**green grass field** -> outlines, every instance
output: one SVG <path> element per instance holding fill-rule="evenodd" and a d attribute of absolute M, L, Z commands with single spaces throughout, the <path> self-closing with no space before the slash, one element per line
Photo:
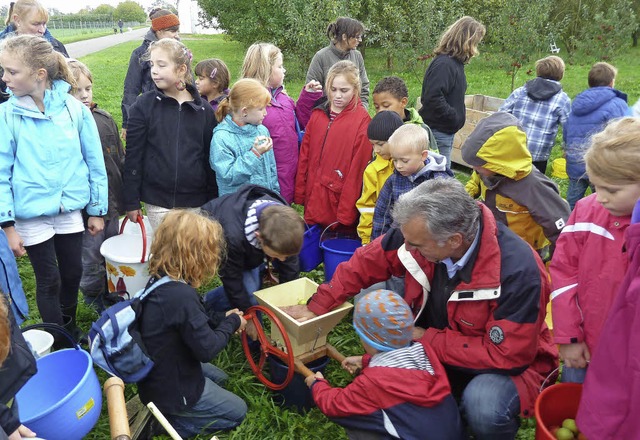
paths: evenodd
<path fill-rule="evenodd" d="M 304 415 L 282 408 L 273 403 L 270 392 L 256 380 L 248 367 L 238 339 L 234 338 L 225 351 L 215 359 L 215 364 L 230 374 L 229 389 L 243 398 L 249 404 L 249 413 L 242 425 L 232 432 L 218 434 L 219 439 L 346 439 L 343 429 L 330 422 L 316 408 Z M 92 71 L 94 78 L 94 99 L 101 107 L 112 114 L 117 123 L 121 125 L 121 102 L 123 83 L 131 52 L 140 42 L 129 42 L 82 58 Z M 510 92 L 510 78 L 503 66 L 509 64 L 498 54 L 487 49 L 467 67 L 468 94 L 481 94 L 506 98 Z M 184 36 L 183 41 L 194 53 L 194 62 L 211 57 L 224 59 L 230 69 L 233 80 L 237 79 L 245 48 L 236 42 L 229 41 L 222 35 L 208 36 Z M 376 82 L 384 76 L 397 75 L 405 79 L 410 90 L 410 103 L 420 95 L 422 77 L 427 64 L 414 71 L 386 71 L 384 57 L 375 48 L 367 48 L 365 60 L 372 90 Z M 640 48 L 629 49 L 613 63 L 619 68 L 618 87 L 629 94 L 630 102 L 634 103 L 640 96 Z M 564 88 L 572 98 L 586 87 L 587 72 L 594 60 L 577 57 L 568 65 L 563 83 Z M 351 326 L 349 316 L 330 333 L 328 341 L 346 355 L 362 353 L 357 337 Z M 40 321 L 35 302 L 35 280 L 28 260 L 25 256 L 19 260 L 21 275 L 31 306 L 31 323 Z M 306 68 L 284 58 L 288 70 L 286 83 L 289 94 L 296 98 L 303 85 Z M 330 362 L 325 375 L 334 385 L 344 386 L 350 381 L 349 375 L 339 368 L 335 362 Z M 109 438 L 109 428 L 106 408 L 104 404 L 102 415 L 96 427 L 86 438 L 100 440 Z M 81 304 L 78 314 L 79 323 L 85 331 L 98 316 L 89 308 Z M 517 439 L 533 440 L 535 421 L 528 419 L 523 421 Z M 523 73 L 534 66 L 532 62 L 530 66 L 524 66 L 516 79 L 516 87 L 533 78 Z M 318 282 L 322 282 L 324 275 L 321 269 L 307 275 Z M 130 385 L 125 389 L 128 398 L 135 394 L 136 386 Z M 215 280 L 200 290 L 204 292 L 220 282 Z M 457 176 L 464 181 L 468 176 L 461 169 Z M 556 146 L 553 158 L 562 152 Z M 107 376 L 99 370 L 101 381 Z M 210 436 L 201 436 L 197 438 L 209 440 Z M 566 184 L 559 182 L 564 191 Z"/>

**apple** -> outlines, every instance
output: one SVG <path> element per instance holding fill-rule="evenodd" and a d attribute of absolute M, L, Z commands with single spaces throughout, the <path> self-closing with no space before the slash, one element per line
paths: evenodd
<path fill-rule="evenodd" d="M 580 432 L 579 434 L 578 432 L 577 440 L 588 440 L 585 434 Z"/>
<path fill-rule="evenodd" d="M 576 423 L 574 419 L 568 418 L 563 421 L 562 426 L 562 427 L 567 429 L 570 430 L 575 436 L 579 431 L 576 424 Z"/>
<path fill-rule="evenodd" d="M 574 440 L 574 435 L 572 431 L 566 428 L 562 427 L 560 427 L 557 431 L 555 436 L 557 440 Z"/>

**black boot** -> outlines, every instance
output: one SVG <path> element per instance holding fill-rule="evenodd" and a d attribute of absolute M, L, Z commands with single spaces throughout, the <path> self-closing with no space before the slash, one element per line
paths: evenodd
<path fill-rule="evenodd" d="M 76 317 L 77 303 L 71 306 L 62 307 L 63 322 L 64 322 L 63 326 L 67 331 L 73 338 L 76 343 L 81 345 L 88 346 L 88 340 L 86 336 L 79 327 L 77 327 L 76 321 Z"/>

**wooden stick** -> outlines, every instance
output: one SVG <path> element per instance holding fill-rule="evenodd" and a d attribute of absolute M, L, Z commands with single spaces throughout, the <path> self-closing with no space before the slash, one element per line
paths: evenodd
<path fill-rule="evenodd" d="M 345 356 L 340 353 L 337 349 L 328 343 L 326 345 L 327 355 L 340 363 L 345 359 Z"/>
<path fill-rule="evenodd" d="M 294 360 L 295 371 L 299 373 L 306 377 L 313 376 L 315 376 L 315 373 L 305 366 L 302 361 L 296 358 Z"/>
<path fill-rule="evenodd" d="M 119 377 L 111 377 L 104 383 L 104 390 L 107 401 L 110 429 L 111 440 L 130 440 L 131 436 L 124 396 L 124 383 Z"/>
<path fill-rule="evenodd" d="M 173 440 L 183 440 L 181 436 L 177 432 L 165 417 L 155 405 L 153 402 L 148 402 L 147 406 L 151 412 L 161 424 Z"/>

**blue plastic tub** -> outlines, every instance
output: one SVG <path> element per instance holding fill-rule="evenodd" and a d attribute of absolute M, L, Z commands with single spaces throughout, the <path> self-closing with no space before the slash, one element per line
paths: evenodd
<path fill-rule="evenodd" d="M 326 240 L 321 242 L 320 246 L 324 251 L 324 258 L 325 280 L 328 281 L 332 278 L 336 268 L 341 263 L 349 260 L 357 248 L 361 247 L 361 243 L 360 240 L 341 238 L 340 238 Z"/>
<path fill-rule="evenodd" d="M 50 440 L 70 440 L 81 439 L 93 429 L 100 415 L 102 403 L 102 391 L 89 354 L 82 349 L 64 349 L 52 353 L 37 360 L 38 371 L 16 395 L 21 423 L 36 433 L 38 437 Z"/>
<path fill-rule="evenodd" d="M 320 240 L 322 233 L 322 228 L 316 224 L 306 228 L 303 238 L 303 245 L 299 256 L 300 270 L 304 272 L 308 272 L 316 268 L 323 260 L 322 250 L 320 247 Z"/>
<path fill-rule="evenodd" d="M 310 391 L 304 381 L 303 375 L 299 374 L 294 374 L 290 384 L 282 390 L 274 392 L 273 400 L 280 405 L 286 406 L 301 412 L 309 410 L 316 406 L 314 402 Z M 285 379 L 289 368 L 281 361 L 271 355 L 268 359 L 271 376 L 271 381 L 275 383 L 282 383 Z M 324 370 L 329 362 L 329 357 L 323 357 L 305 365 L 314 373 L 319 371 L 324 374 Z"/>

